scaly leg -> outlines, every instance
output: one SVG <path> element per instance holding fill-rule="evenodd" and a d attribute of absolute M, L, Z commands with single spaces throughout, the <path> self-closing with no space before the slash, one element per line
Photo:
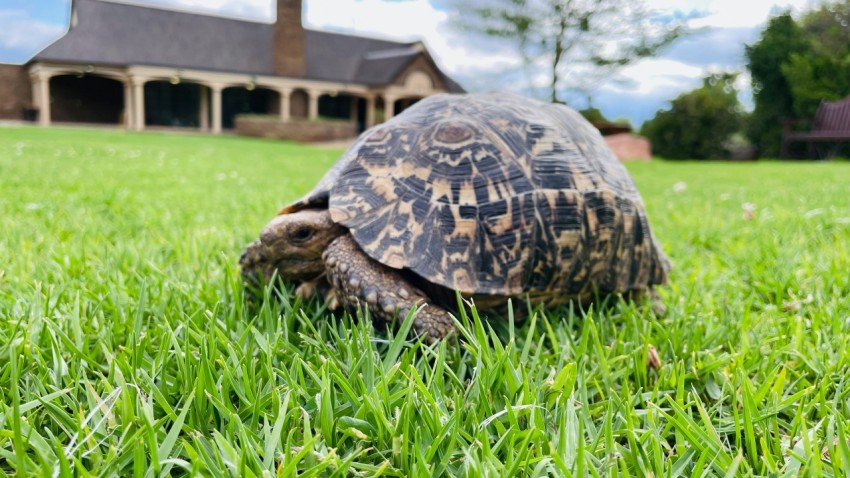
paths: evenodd
<path fill-rule="evenodd" d="M 427 336 L 426 340 L 433 342 L 455 332 L 454 322 L 446 310 L 430 303 L 429 298 L 422 292 L 410 284 L 398 271 L 385 266 L 370 258 L 361 250 L 350 236 L 344 235 L 333 241 L 323 255 L 327 270 L 327 279 L 337 292 L 337 297 L 341 304 L 349 308 L 364 306 L 368 308 L 372 316 L 390 323 L 404 319 L 413 308 L 420 307 L 414 318 L 413 327 L 417 334 Z"/>

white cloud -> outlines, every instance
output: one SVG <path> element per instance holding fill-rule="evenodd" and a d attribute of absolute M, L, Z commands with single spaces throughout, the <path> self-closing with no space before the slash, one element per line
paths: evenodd
<path fill-rule="evenodd" d="M 706 10 L 707 16 L 693 21 L 692 25 L 696 27 L 708 26 L 729 27 L 744 27 L 757 25 L 765 22 L 772 13 L 788 9 L 798 11 L 803 8 L 812 6 L 821 2 L 814 0 L 787 0 L 783 1 L 765 0 L 709 0 Z"/>
<path fill-rule="evenodd" d="M 624 83 L 612 82 L 606 85 L 604 89 L 623 92 L 627 91 L 637 94 L 647 94 L 662 90 L 679 90 L 693 85 L 692 80 L 706 75 L 706 70 L 697 66 L 689 65 L 677 61 L 661 58 L 654 58 L 641 61 L 623 70 L 620 74 L 628 81 Z"/>
<path fill-rule="evenodd" d="M 765 22 L 770 14 L 788 9 L 797 12 L 820 4 L 823 0 L 691 0 L 687 1 L 677 0 L 647 0 L 648 7 L 655 10 L 665 12 L 679 11 L 700 13 L 701 17 L 690 22 L 692 27 L 751 27 Z"/>
<path fill-rule="evenodd" d="M 59 37 L 68 28 L 65 26 L 47 23 L 35 19 L 29 16 L 27 12 L 16 10 L 0 10 L 0 49 L 15 50 L 36 50 L 45 46 L 53 40 Z"/>

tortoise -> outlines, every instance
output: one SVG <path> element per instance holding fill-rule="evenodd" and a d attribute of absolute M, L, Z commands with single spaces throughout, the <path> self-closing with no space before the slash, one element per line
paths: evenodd
<path fill-rule="evenodd" d="M 306 196 L 283 208 L 241 255 L 240 262 L 244 281 L 262 283 L 275 275 L 296 285 L 296 295 L 306 298 L 318 292 L 331 307 L 367 307 L 373 319 L 390 323 L 417 308 L 412 328 L 433 342 L 453 332 L 451 313 L 457 305 L 456 291 L 482 308 L 496 307 L 514 297 L 550 306 L 612 294 L 654 296 L 654 286 L 665 283 L 671 265 L 650 230 L 644 204 L 630 175 L 606 144 L 598 131 L 578 113 L 564 105 L 550 104 L 504 92 L 461 95 L 440 94 L 423 99 L 390 120 L 363 133 Z"/>

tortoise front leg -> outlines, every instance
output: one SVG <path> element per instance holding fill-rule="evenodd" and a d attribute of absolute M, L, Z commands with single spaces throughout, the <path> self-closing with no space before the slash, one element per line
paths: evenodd
<path fill-rule="evenodd" d="M 315 279 L 304 282 L 297 286 L 295 290 L 295 295 L 305 301 L 310 300 L 314 295 L 318 295 L 321 299 L 327 303 L 327 309 L 333 311 L 339 309 L 339 303 L 337 297 L 336 291 L 328 282 L 326 276 L 323 275 Z"/>
<path fill-rule="evenodd" d="M 337 292 L 337 297 L 341 304 L 349 308 L 361 306 L 367 307 L 373 317 L 392 323 L 398 318 L 403 319 L 414 307 L 421 306 L 413 319 L 413 327 L 418 335 L 427 335 L 426 340 L 433 342 L 451 334 L 455 329 L 452 319 L 446 310 L 430 303 L 429 297 L 413 286 L 396 270 L 385 266 L 370 258 L 361 250 L 350 236 L 344 235 L 333 241 L 323 255 L 327 270 L 327 279 Z"/>

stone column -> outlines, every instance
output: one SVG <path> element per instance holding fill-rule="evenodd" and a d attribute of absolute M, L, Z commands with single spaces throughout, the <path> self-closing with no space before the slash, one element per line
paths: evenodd
<path fill-rule="evenodd" d="M 222 131 L 222 94 L 223 86 L 216 84 L 210 85 L 212 100 L 212 134 L 220 134 Z"/>
<path fill-rule="evenodd" d="M 199 121 L 199 126 L 201 131 L 209 131 L 209 97 L 208 88 L 201 86 L 200 89 Z"/>
<path fill-rule="evenodd" d="M 374 95 L 370 95 L 366 97 L 366 128 L 372 128 L 375 124 L 376 116 L 375 107 L 376 99 Z"/>
<path fill-rule="evenodd" d="M 291 94 L 292 90 L 287 88 L 283 88 L 278 90 L 280 103 L 278 108 L 280 109 L 279 114 L 282 121 L 289 121 L 291 112 L 290 99 Z"/>
<path fill-rule="evenodd" d="M 135 77 L 130 77 L 133 85 L 133 95 L 134 113 L 133 126 L 135 130 L 140 131 L 145 130 L 145 111 L 144 86 L 147 80 L 145 78 Z"/>
<path fill-rule="evenodd" d="M 395 115 L 394 108 L 394 104 L 396 99 L 393 95 L 384 94 L 384 101 L 385 121 L 390 119 Z"/>
<path fill-rule="evenodd" d="M 47 73 L 39 72 L 34 78 L 34 98 L 36 100 L 39 110 L 39 124 L 42 126 L 49 126 L 51 123 L 51 112 L 50 89 L 49 80 L 50 82 L 50 77 Z"/>
<path fill-rule="evenodd" d="M 318 119 L 318 107 L 320 92 L 315 90 L 308 90 L 309 103 L 308 114 L 308 119 L 313 120 Z"/>
<path fill-rule="evenodd" d="M 133 90 L 131 81 L 128 79 L 123 80 L 124 94 L 123 98 L 124 102 L 124 112 L 123 116 L 125 129 L 130 130 L 134 129 L 134 122 L 135 112 L 133 98 Z"/>

